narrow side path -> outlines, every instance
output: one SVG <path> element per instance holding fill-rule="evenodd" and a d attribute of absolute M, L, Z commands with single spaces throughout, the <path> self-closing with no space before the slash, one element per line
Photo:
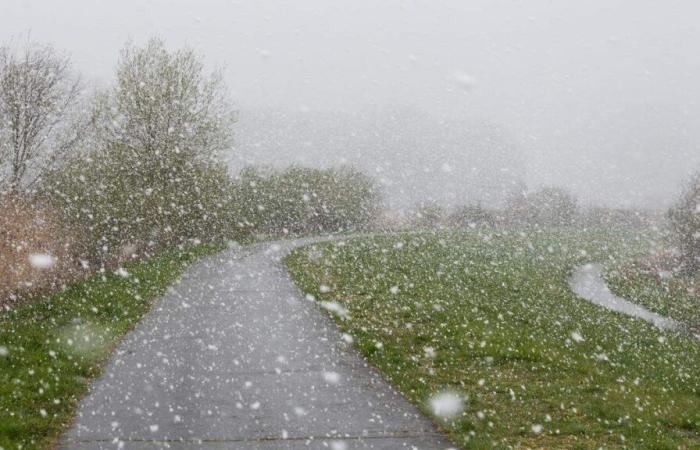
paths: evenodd
<path fill-rule="evenodd" d="M 123 448 L 127 449 L 194 448 L 223 449 L 349 449 L 360 448 L 393 449 L 407 448 L 438 449 L 452 446 L 423 415 L 388 384 L 346 343 L 332 321 L 319 311 L 314 302 L 305 299 L 289 279 L 279 260 L 292 248 L 306 241 L 261 244 L 250 249 L 230 250 L 203 260 L 192 266 L 121 343 L 104 372 L 81 403 L 75 424 L 63 437 L 59 448 L 74 449 Z"/>
<path fill-rule="evenodd" d="M 653 324 L 659 328 L 669 330 L 684 330 L 685 326 L 680 322 L 660 315 L 650 311 L 643 307 L 615 295 L 611 292 L 606 284 L 602 274 L 603 268 L 601 264 L 588 264 L 575 269 L 569 281 L 570 286 L 573 292 L 585 299 L 591 302 L 609 309 L 642 319 Z"/>

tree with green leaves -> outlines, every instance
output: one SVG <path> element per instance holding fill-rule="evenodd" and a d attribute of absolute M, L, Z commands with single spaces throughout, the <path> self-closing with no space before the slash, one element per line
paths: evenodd
<path fill-rule="evenodd" d="M 459 227 L 494 226 L 496 222 L 496 219 L 493 213 L 480 204 L 476 204 L 472 205 L 466 205 L 458 207 L 449 215 L 449 221 L 452 226 Z"/>
<path fill-rule="evenodd" d="M 97 96 L 94 121 L 98 132 L 97 137 L 104 142 L 117 142 L 129 149 L 141 160 L 155 160 L 169 166 L 174 160 L 187 160 L 193 162 L 210 162 L 232 145 L 232 127 L 236 116 L 220 72 L 205 74 L 203 60 L 191 49 L 168 50 L 163 41 L 153 38 L 140 48 L 129 42 L 122 51 L 117 70 L 117 82 L 115 87 Z"/>

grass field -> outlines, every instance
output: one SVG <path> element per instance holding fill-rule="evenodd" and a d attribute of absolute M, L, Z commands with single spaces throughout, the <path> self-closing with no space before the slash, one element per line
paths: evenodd
<path fill-rule="evenodd" d="M 700 448 L 700 345 L 686 335 L 660 331 L 649 324 L 594 306 L 572 294 L 566 282 L 572 266 L 596 260 L 614 266 L 648 248 L 647 240 L 626 233 L 504 233 L 476 231 L 381 236 L 315 245 L 296 250 L 284 260 L 295 281 L 305 292 L 322 301 L 337 302 L 348 311 L 347 318 L 335 316 L 341 328 L 352 336 L 357 347 L 402 393 L 430 414 L 428 399 L 437 392 L 455 391 L 465 399 L 463 412 L 452 419 L 435 419 L 456 444 L 465 448 Z"/>
<path fill-rule="evenodd" d="M 635 264 L 628 264 L 619 269 L 615 268 L 607 272 L 606 278 L 611 289 L 617 294 L 642 305 L 649 310 L 687 324 L 694 333 L 700 333 L 700 278 L 693 279 L 678 275 L 664 277 L 646 270 Z"/>
<path fill-rule="evenodd" d="M 186 251 L 170 251 L 149 259 L 126 265 L 124 271 L 103 273 L 70 285 L 64 290 L 0 313 L 0 448 L 48 448 L 69 423 L 80 399 L 86 391 L 89 380 L 97 376 L 115 344 L 141 317 L 149 308 L 152 300 L 164 291 L 194 259 L 217 249 L 210 246 L 199 246 Z"/>

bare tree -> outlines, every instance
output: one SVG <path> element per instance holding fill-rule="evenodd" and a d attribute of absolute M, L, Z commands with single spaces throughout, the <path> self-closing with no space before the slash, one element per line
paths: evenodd
<path fill-rule="evenodd" d="M 40 45 L 28 40 L 20 50 L 8 45 L 0 47 L 0 190 L 16 192 L 31 185 L 51 163 L 74 145 L 81 135 L 80 130 L 70 124 L 68 118 L 70 110 L 77 102 L 80 92 L 80 79 L 72 74 L 69 58 L 48 45 Z"/>

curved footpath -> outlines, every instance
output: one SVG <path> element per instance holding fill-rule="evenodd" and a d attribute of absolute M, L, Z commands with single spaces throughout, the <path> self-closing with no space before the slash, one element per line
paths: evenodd
<path fill-rule="evenodd" d="M 123 448 L 127 449 L 192 448 L 223 449 L 349 449 L 360 448 L 393 449 L 406 448 L 443 449 L 451 446 L 430 421 L 380 377 L 345 340 L 332 322 L 293 285 L 279 261 L 291 248 L 311 241 L 301 240 L 256 245 L 208 257 L 191 266 L 119 345 L 100 378 L 96 380 L 81 403 L 74 426 L 62 437 L 59 447 L 69 449 Z"/>
<path fill-rule="evenodd" d="M 661 329 L 680 331 L 687 331 L 687 327 L 682 323 L 670 318 L 654 313 L 639 305 L 626 300 L 613 294 L 609 289 L 603 277 L 603 268 L 601 264 L 587 264 L 575 269 L 570 278 L 569 283 L 572 291 L 581 297 L 593 303 L 618 312 L 642 319 L 653 324 Z M 700 336 L 694 335 L 695 339 L 700 339 Z"/>

